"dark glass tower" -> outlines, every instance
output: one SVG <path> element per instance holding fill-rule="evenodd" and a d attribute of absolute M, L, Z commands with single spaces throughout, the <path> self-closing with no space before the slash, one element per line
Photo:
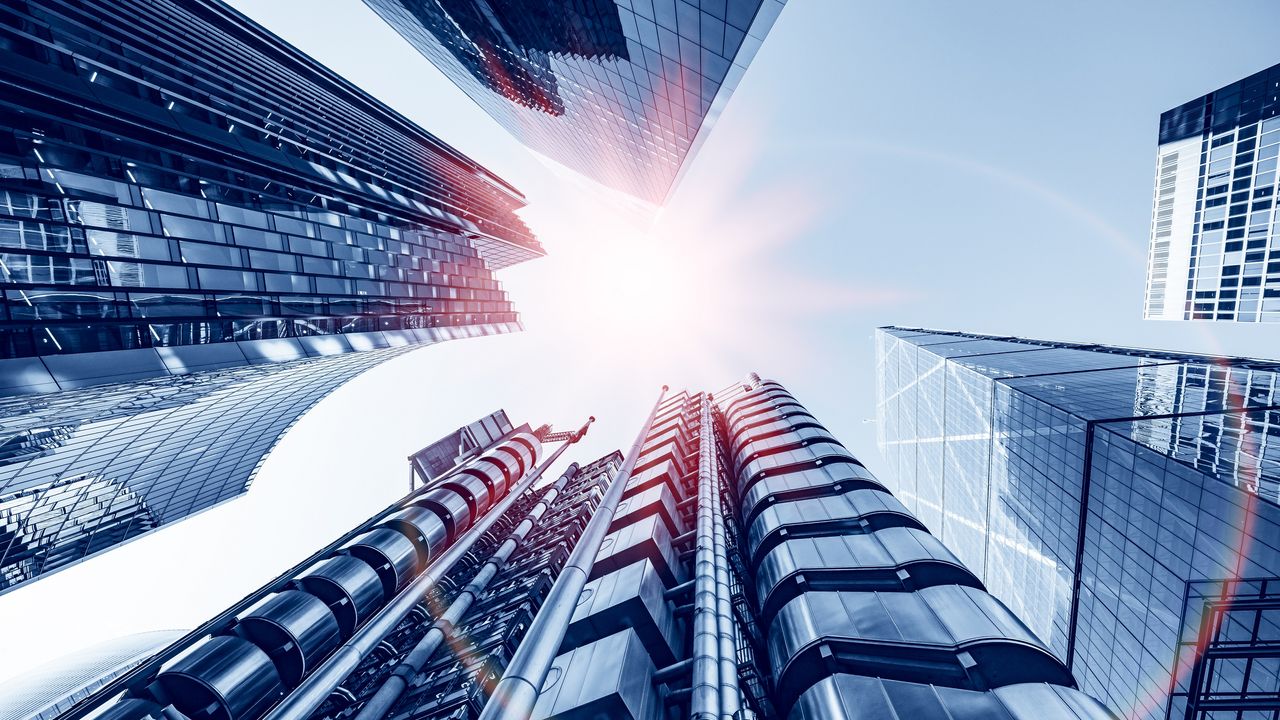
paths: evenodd
<path fill-rule="evenodd" d="M 0 6 L 0 359 L 0 591 L 243 493 L 275 440 L 309 407 L 355 374 L 422 344 L 520 329 L 517 316 L 492 271 L 543 254 L 516 214 L 523 197 L 497 177 L 217 0 L 28 1 Z"/>
<path fill-rule="evenodd" d="M 1273 659 L 1280 614 L 1280 420 L 1280 363 L 900 328 L 882 328 L 877 334 L 880 439 L 898 497 L 1002 600 L 1015 610 L 1070 669 L 1082 689 L 1132 718 L 1218 718 L 1249 709 L 1242 717 L 1274 717 L 1280 710 L 1280 693 Z"/>
<path fill-rule="evenodd" d="M 722 0 L 700 4 L 673 0 L 366 0 L 367 4 L 486 111 L 526 146 L 603 184 L 654 203 L 661 203 L 677 180 L 683 165 L 710 129 L 784 5 L 785 0 Z"/>
<path fill-rule="evenodd" d="M 228 624 L 232 610 L 193 636 L 202 649 L 150 668 L 100 695 L 103 701 L 128 686 L 136 699 L 110 705 L 110 720 L 153 718 L 167 702 L 194 719 L 353 720 L 701 719 L 882 720 L 905 717 L 945 720 L 1100 720 L 1113 717 L 1096 701 L 1077 690 L 1066 666 L 935 536 L 779 384 L 753 378 L 713 395 L 682 392 L 660 398 L 626 456 L 616 453 L 516 497 L 478 540 L 451 530 L 449 543 L 469 549 L 460 561 L 433 549 L 411 586 L 387 584 L 382 606 L 398 608 L 385 622 L 374 616 L 345 635 L 343 650 L 322 644 L 304 652 L 309 673 L 299 682 L 295 655 L 272 650 L 285 639 L 255 637 L 249 624 Z M 456 490 L 455 471 L 400 504 L 431 509 Z M 198 694 L 176 683 L 178 676 L 220 688 L 220 699 Z M 252 654 L 263 681 L 230 670 Z M 401 529 L 390 513 L 362 526 Z M 292 631 L 300 639 L 325 616 Z M 245 599 L 246 607 L 279 586 Z"/>

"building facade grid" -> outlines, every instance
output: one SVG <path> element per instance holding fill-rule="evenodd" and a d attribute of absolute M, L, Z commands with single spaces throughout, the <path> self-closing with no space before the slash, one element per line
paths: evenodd
<path fill-rule="evenodd" d="M 1081 687 L 1130 718 L 1160 718 L 1168 712 L 1171 693 L 1182 677 L 1176 660 L 1184 612 L 1198 618 L 1202 607 L 1184 608 L 1190 584 L 1234 578 L 1280 576 L 1280 463 L 1276 381 L 1280 365 L 1266 362 L 884 327 L 877 334 L 879 441 L 900 486 L 942 488 L 941 535 L 958 540 L 970 528 L 987 527 L 978 549 L 955 543 L 960 556 L 985 554 L 986 564 L 980 575 L 992 592 L 1012 606 L 1071 668 Z M 927 444 L 961 449 L 973 444 L 976 427 L 990 448 L 987 477 L 948 465 L 939 478 L 922 459 Z M 974 425 L 951 400 L 974 383 L 990 386 L 994 400 L 984 421 Z M 931 435 L 920 421 L 924 407 L 945 407 L 947 434 Z M 955 369 L 944 388 L 929 388 L 921 371 L 942 361 Z M 968 344 L 999 354 L 947 354 L 947 349 Z M 988 504 L 974 515 L 973 495 L 985 494 Z"/>
<path fill-rule="evenodd" d="M 507 130 L 532 149 L 607 186 L 654 203 L 662 202 L 729 98 L 784 5 L 783 0 L 612 0 L 515 2 L 511 0 L 366 0 L 367 4 Z"/>

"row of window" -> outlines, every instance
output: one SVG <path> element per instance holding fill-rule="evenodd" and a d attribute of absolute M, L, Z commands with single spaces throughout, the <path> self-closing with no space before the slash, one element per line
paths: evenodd
<path fill-rule="evenodd" d="M 143 99 L 177 118 L 176 125 L 194 131 L 193 123 L 208 126 L 200 134 L 224 135 L 232 146 L 257 143 L 300 158 L 334 183 L 352 185 L 364 195 L 376 195 L 406 207 L 422 204 L 379 186 L 394 185 L 410 196 L 427 187 L 436 195 L 423 198 L 441 208 L 451 207 L 452 196 L 463 190 L 469 207 L 452 209 L 481 223 L 484 216 L 513 226 L 515 237 L 527 236 L 509 210 L 519 203 L 456 158 L 451 150 L 403 119 L 388 112 L 369 113 L 379 107 L 360 92 L 326 83 L 327 73 L 316 65 L 312 73 L 284 71 L 284 64 L 309 60 L 286 46 L 248 45 L 231 39 L 237 28 L 223 27 L 170 4 L 115 3 L 111 8 L 30 8 L 32 27 L 42 27 L 50 40 L 32 40 L 0 23 L 0 32 L 8 36 L 10 50 L 81 77 L 84 81 Z M 146 31 L 159 16 L 161 25 L 185 31 L 154 35 Z M 375 176 L 375 170 L 391 168 L 412 180 Z M 84 21 L 65 21 L 63 13 L 84 14 Z M 100 22 L 100 12 L 116 22 Z M 119 53 L 120 46 L 134 48 L 127 54 Z M 151 55 L 141 54 L 139 48 L 151 48 Z M 282 167 L 297 163 L 282 159 Z M 80 53 L 73 61 L 70 48 Z M 310 127 L 325 122 L 326 128 Z"/>
<path fill-rule="evenodd" d="M 384 316 L 334 317 L 295 319 L 213 320 L 164 323 L 86 323 L 21 327 L 0 326 L 0 358 L 6 358 L 161 347 L 172 347 L 258 340 L 463 326 L 496 325 L 516 322 L 519 318 L 513 313 L 460 313 L 456 314 L 419 314 Z"/>

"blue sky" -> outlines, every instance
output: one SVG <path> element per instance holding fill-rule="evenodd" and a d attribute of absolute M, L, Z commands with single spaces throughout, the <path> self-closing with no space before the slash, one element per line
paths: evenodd
<path fill-rule="evenodd" d="M 1280 357 L 1280 328 L 1147 322 L 1140 319 L 1159 113 L 1276 62 L 1280 5 L 1273 2 L 855 2 L 848 0 L 791 0 L 705 145 L 656 222 L 637 227 L 635 215 L 586 183 L 531 156 L 357 0 L 233 0 L 235 6 L 524 190 L 531 204 L 523 215 L 551 254 L 501 275 L 527 325 L 526 333 L 443 345 L 399 358 L 352 382 L 300 421 L 269 459 L 248 496 L 0 598 L 0 623 L 10 628 L 0 678 L 77 647 L 131 631 L 194 626 L 407 490 L 407 453 L 500 406 L 517 420 L 575 425 L 590 413 L 600 420 L 572 456 L 584 461 L 629 444 L 661 384 L 718 389 L 753 370 L 782 381 L 875 470 L 873 327 L 894 324 L 1230 354 Z"/>

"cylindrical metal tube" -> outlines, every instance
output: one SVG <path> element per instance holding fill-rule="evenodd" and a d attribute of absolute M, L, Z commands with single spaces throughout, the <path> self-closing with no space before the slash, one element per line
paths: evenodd
<path fill-rule="evenodd" d="M 692 652 L 693 661 L 690 703 L 690 717 L 694 720 L 721 720 L 721 700 L 719 624 L 717 616 L 716 577 L 713 505 L 715 501 L 713 467 L 714 439 L 710 431 L 710 401 L 704 394 L 700 409 L 700 437 L 697 483 L 696 548 L 694 566 L 695 577 Z"/>
<path fill-rule="evenodd" d="M 738 682 L 736 625 L 732 612 L 732 591 L 730 587 L 727 542 L 721 495 L 721 477 L 718 459 L 714 454 L 711 459 L 714 493 L 712 508 L 715 563 L 716 616 L 718 625 L 721 692 L 720 697 L 721 713 L 724 720 L 732 720 L 741 707 L 741 692 Z"/>
<path fill-rule="evenodd" d="M 389 711 L 404 692 L 413 676 L 422 669 L 446 638 L 446 633 L 463 618 L 475 600 L 498 574 L 570 480 L 578 474 L 579 466 L 574 462 L 525 516 L 521 522 L 434 624 L 432 628 L 418 641 L 356 715 L 355 720 L 380 720 Z"/>
<path fill-rule="evenodd" d="M 377 646 L 421 600 L 429 589 L 439 582 L 526 490 L 533 486 L 545 471 L 556 462 L 570 443 L 564 443 L 549 457 L 529 474 L 486 514 L 478 519 L 422 573 L 412 580 L 377 614 L 331 655 L 292 692 L 266 714 L 262 720 L 305 720 L 328 696 Z"/>
<path fill-rule="evenodd" d="M 113 701 L 119 701 L 127 691 L 139 692 L 152 682 L 162 667 L 175 657 L 208 637 L 225 632 L 239 615 L 270 594 L 286 589 L 304 572 L 326 558 L 331 558 L 334 552 L 360 534 L 372 529 L 431 488 L 434 483 L 412 492 L 346 533 L 309 557 L 280 574 L 269 582 L 143 662 L 82 699 L 59 717 L 68 720 L 81 720 Z M 472 458 L 457 461 L 442 477 L 450 475 L 466 465 Z"/>
<path fill-rule="evenodd" d="M 529 629 L 480 716 L 480 720 L 527 720 L 531 715 L 541 687 L 559 650 L 601 544 L 608 533 L 616 508 L 667 390 L 665 384 L 660 394 L 621 467 L 588 524 Z"/>

